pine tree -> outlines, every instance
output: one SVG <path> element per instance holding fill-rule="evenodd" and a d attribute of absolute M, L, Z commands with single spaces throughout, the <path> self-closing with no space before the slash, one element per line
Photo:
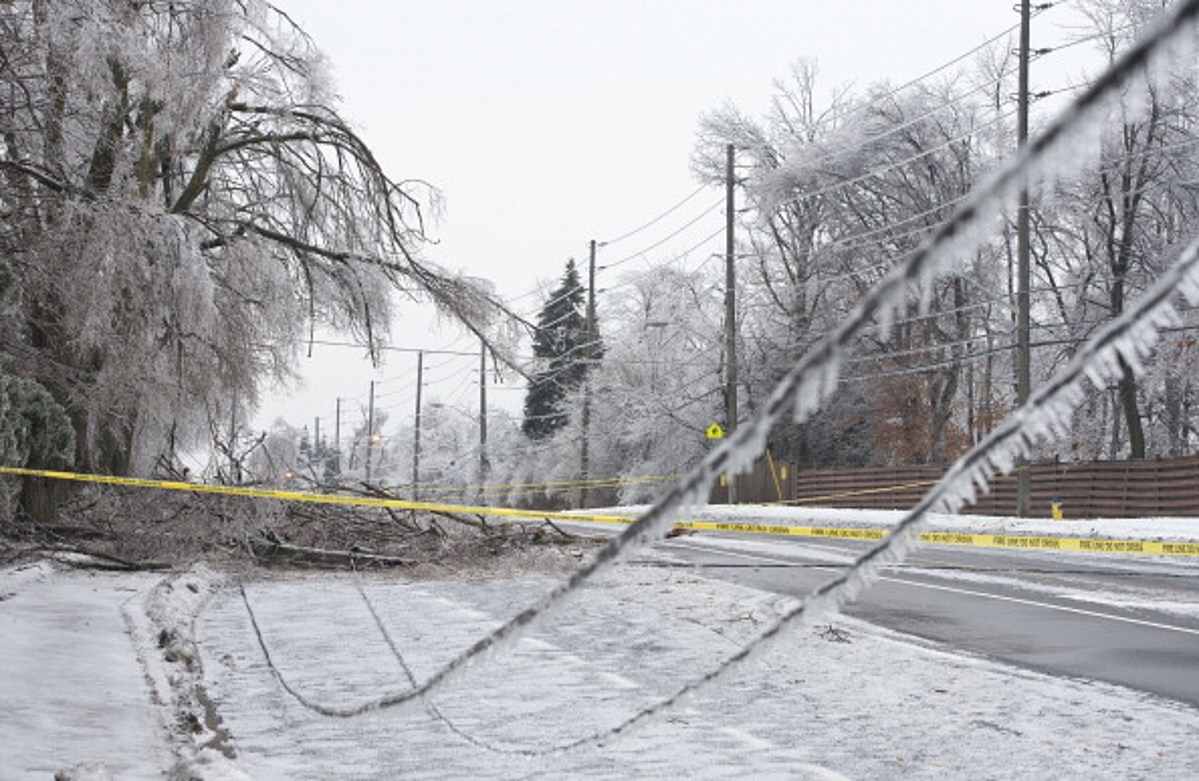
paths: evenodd
<path fill-rule="evenodd" d="M 570 259 L 561 282 L 551 293 L 539 316 L 533 344 L 534 357 L 541 361 L 542 367 L 531 381 L 525 401 L 523 431 L 529 438 L 537 440 L 545 439 L 566 425 L 569 416 L 563 406 L 567 395 L 580 386 L 590 367 L 603 354 L 595 324 L 589 326 L 585 312 L 585 296 L 574 261 Z"/>

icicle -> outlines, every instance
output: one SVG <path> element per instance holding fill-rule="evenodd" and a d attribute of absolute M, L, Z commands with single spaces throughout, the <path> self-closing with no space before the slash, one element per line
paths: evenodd
<path fill-rule="evenodd" d="M 990 472 L 985 463 L 980 463 L 970 467 L 967 471 L 967 477 L 974 489 L 977 495 L 985 495 L 990 493 Z"/>
<path fill-rule="evenodd" d="M 1181 280 L 1178 288 L 1179 292 L 1183 295 L 1189 304 L 1194 305 L 1199 305 L 1199 275 L 1191 275 Z"/>
<path fill-rule="evenodd" d="M 1010 446 L 998 447 L 997 449 L 988 455 L 988 459 L 992 467 L 999 472 L 1005 475 L 1011 473 L 1015 466 L 1017 453 Z"/>

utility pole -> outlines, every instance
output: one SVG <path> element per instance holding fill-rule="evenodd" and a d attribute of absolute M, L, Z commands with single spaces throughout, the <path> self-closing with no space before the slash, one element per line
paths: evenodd
<path fill-rule="evenodd" d="M 726 434 L 731 435 L 736 428 L 738 415 L 737 385 L 736 314 L 734 252 L 734 169 L 735 147 L 729 143 L 726 147 L 726 275 L 725 308 L 726 353 L 725 424 Z M 737 503 L 735 480 L 735 476 L 730 473 L 727 477 L 729 505 Z"/>
<path fill-rule="evenodd" d="M 316 458 L 315 465 L 311 460 L 309 464 L 313 476 L 318 483 L 322 482 L 323 478 L 322 460 L 320 456 L 322 449 L 320 444 L 321 440 L 320 435 L 320 416 L 314 416 L 314 438 L 310 458 Z"/>
<path fill-rule="evenodd" d="M 590 478 L 589 434 L 591 411 L 591 383 L 592 357 L 595 353 L 595 343 L 597 339 L 596 316 L 596 256 L 597 242 L 593 238 L 589 245 L 588 298 L 586 315 L 585 340 L 583 358 L 586 362 L 583 380 L 584 384 L 582 413 L 581 472 L 580 507 L 586 507 L 588 502 L 588 483 Z"/>
<path fill-rule="evenodd" d="M 335 417 L 334 440 L 334 447 L 336 470 L 337 479 L 339 482 L 342 471 L 341 452 L 340 448 L 341 442 L 340 427 L 341 429 L 341 397 L 335 398 Z"/>
<path fill-rule="evenodd" d="M 375 381 L 371 380 L 368 401 L 368 415 L 366 437 L 365 479 L 368 484 L 371 479 L 371 471 L 372 449 L 375 437 L 374 428 L 374 413 Z"/>
<path fill-rule="evenodd" d="M 1028 401 L 1031 389 L 1030 322 L 1030 223 L 1028 190 L 1026 186 L 1020 191 L 1017 215 L 1017 324 L 1017 354 L 1016 385 L 1017 405 L 1021 406 Z M 1022 150 L 1027 143 L 1029 119 L 1029 78 L 1031 11 L 1030 0 L 1021 0 L 1019 9 L 1021 17 L 1020 32 L 1018 82 L 1017 131 L 1018 150 Z M 1021 458 L 1017 465 L 1017 500 L 1016 513 L 1018 517 L 1027 517 L 1030 511 L 1031 475 L 1027 459 Z"/>
<path fill-rule="evenodd" d="M 415 401 L 414 437 L 413 460 L 412 487 L 413 500 L 419 500 L 419 473 L 421 449 L 421 415 L 423 380 L 423 351 L 417 351 L 417 377 Z"/>
<path fill-rule="evenodd" d="M 481 340 L 479 372 L 480 394 L 479 435 L 479 465 L 478 494 L 479 504 L 483 504 L 485 496 L 485 486 L 489 470 L 489 464 L 487 452 L 487 440 L 488 436 L 487 423 L 487 347 L 486 342 Z"/>
<path fill-rule="evenodd" d="M 232 484 L 236 484 L 240 483 L 240 476 L 237 464 L 237 459 L 235 451 L 235 447 L 237 427 L 236 418 L 237 397 L 235 393 L 232 398 L 230 412 L 230 430 L 228 446 L 229 464 L 229 479 Z"/>

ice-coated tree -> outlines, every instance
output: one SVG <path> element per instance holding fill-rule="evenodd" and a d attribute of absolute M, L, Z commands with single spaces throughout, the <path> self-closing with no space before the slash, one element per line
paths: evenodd
<path fill-rule="evenodd" d="M 563 402 L 570 393 L 581 385 L 587 374 L 603 354 L 596 323 L 589 323 L 585 309 L 585 294 L 573 259 L 567 262 L 565 271 L 559 285 L 553 289 L 539 314 L 533 339 L 533 352 L 537 365 L 530 382 L 524 404 L 524 420 L 522 428 L 526 436 L 535 440 L 545 439 L 566 425 L 569 416 Z"/>
<path fill-rule="evenodd" d="M 836 186 L 828 257 L 837 273 L 846 275 L 861 289 L 873 284 L 898 259 L 914 249 L 950 214 L 954 205 L 972 188 L 979 175 L 992 162 L 980 148 L 980 107 L 953 86 L 916 86 L 898 95 L 877 88 L 854 108 L 855 126 L 865 131 L 852 137 L 841 160 L 827 164 L 825 186 Z M 855 376 L 870 376 L 875 409 L 874 443 L 877 450 L 894 452 L 893 460 L 909 463 L 944 463 L 967 446 L 962 412 L 968 354 L 981 342 L 986 325 L 979 322 L 979 299 L 990 300 L 996 291 L 987 288 L 985 270 L 999 264 L 993 250 L 984 247 L 974 265 L 981 273 L 962 273 L 931 284 L 920 302 L 915 302 L 887 333 L 869 332 L 863 350 L 870 359 L 854 364 Z"/>
<path fill-rule="evenodd" d="M 1114 108 L 1102 136 L 1098 164 L 1082 175 L 1060 185 L 1054 215 L 1059 225 L 1056 275 L 1063 325 L 1071 344 L 1084 339 L 1098 324 L 1119 316 L 1133 297 L 1147 286 L 1160 270 L 1156 265 L 1165 248 L 1189 232 L 1199 214 L 1199 169 L 1193 151 L 1199 129 L 1199 86 L 1191 68 L 1172 67 L 1131 91 Z M 1140 378 L 1127 363 L 1113 388 L 1094 390 L 1089 404 L 1079 413 L 1080 425 L 1089 428 L 1090 437 L 1076 448 L 1089 456 L 1144 458 L 1150 455 L 1185 455 L 1196 430 L 1192 412 L 1199 390 L 1194 378 L 1199 358 L 1194 339 L 1194 312 L 1188 314 L 1189 326 L 1167 341 L 1169 360 L 1152 363 Z M 1084 0 L 1080 5 L 1107 60 L 1114 60 L 1163 8 L 1159 0 Z"/>
<path fill-rule="evenodd" d="M 978 90 L 953 83 L 919 84 L 898 92 L 881 83 L 857 98 L 843 91 L 818 108 L 815 65 L 800 62 L 787 81 L 779 81 L 770 111 L 761 119 L 747 117 L 730 106 L 704 118 L 694 164 L 698 172 L 711 181 L 724 176 L 718 151 L 731 142 L 737 149 L 752 219 L 739 228 L 739 298 L 742 302 L 740 367 L 746 407 L 752 410 L 778 378 L 900 258 L 924 241 L 994 158 L 980 136 L 985 127 Z M 887 333 L 870 332 L 845 374 L 859 383 L 834 397 L 824 415 L 803 425 L 782 425 L 772 438 L 777 454 L 784 458 L 820 465 L 870 465 L 879 461 L 942 461 L 965 445 L 975 395 L 990 399 L 990 391 L 969 392 L 966 364 L 971 348 L 986 342 L 988 310 L 978 302 L 991 296 L 997 259 L 984 250 L 970 273 L 938 282 L 924 299 L 925 312 L 918 304 Z"/>
<path fill-rule="evenodd" d="M 72 417 L 77 469 L 120 474 L 147 469 L 168 450 L 204 433 L 205 420 L 230 420 L 230 408 L 252 405 L 266 384 L 288 376 L 290 360 L 314 323 L 349 332 L 374 350 L 387 330 L 397 290 L 427 299 L 480 333 L 496 309 L 485 285 L 429 265 L 418 253 L 424 235 L 423 208 L 437 195 L 424 183 L 392 179 L 337 109 L 321 56 L 311 41 L 288 17 L 263 0 L 179 0 L 169 3 L 116 0 L 17 0 L 0 5 L 0 251 L 17 279 L 17 305 L 0 316 L 0 349 L 9 371 L 41 383 Z"/>
<path fill-rule="evenodd" d="M 723 145 L 735 144 L 752 218 L 739 227 L 740 372 L 745 407 L 752 408 L 765 389 L 873 284 L 941 224 L 967 191 L 1014 150 L 1012 49 L 999 42 L 965 70 L 895 88 L 879 84 L 856 96 L 841 92 L 822 110 L 814 96 L 815 68 L 802 62 L 778 88 L 770 111 L 761 118 L 747 117 L 731 106 L 712 113 L 702 122 L 695 169 L 710 182 L 723 179 Z M 1153 259 L 1186 234 L 1199 212 L 1199 168 L 1192 153 L 1199 122 L 1196 79 L 1190 70 L 1173 66 L 1125 91 L 1103 125 L 1098 161 L 1068 179 L 1032 191 L 1032 369 L 1034 384 L 1071 359 L 1079 343 L 1120 312 L 1157 272 Z M 834 466 L 945 461 L 983 435 L 1014 400 L 1015 231 L 1009 228 L 979 248 L 956 275 L 936 281 L 885 330 L 868 330 L 841 372 L 845 381 L 822 415 L 799 426 L 781 426 L 772 437 L 777 454 L 806 463 Z M 1151 363 L 1138 378 L 1129 365 L 1111 388 L 1090 389 L 1069 440 L 1042 446 L 1036 457 L 1105 458 L 1193 453 L 1199 384 L 1193 380 L 1199 357 L 1194 334 L 1199 314 L 1185 311 L 1180 331 L 1169 339 L 1172 360 Z M 1114 59 L 1162 8 L 1161 0 L 1084 0 L 1078 4 L 1107 60 Z"/>
<path fill-rule="evenodd" d="M 851 300 L 823 268 L 818 250 L 827 240 L 827 222 L 835 202 L 818 192 L 823 184 L 812 176 L 807 189 L 817 194 L 798 198 L 781 199 L 776 209 L 756 212 L 751 220 L 738 227 L 738 298 L 743 315 L 739 323 L 739 374 L 743 393 L 741 407 L 749 411 L 792 361 L 796 360 L 830 326 L 837 304 Z M 729 104 L 702 117 L 692 166 L 701 178 L 715 185 L 723 185 L 726 144 L 735 145 L 741 170 L 748 169 L 740 183 L 750 186 L 779 174 L 780 168 L 793 162 L 790 155 L 824 149 L 825 140 L 836 135 L 849 105 L 846 94 L 835 95 L 824 105 L 817 96 L 819 69 L 814 61 L 796 61 L 787 79 L 778 80 L 769 111 L 761 118 L 748 115 Z M 827 464 L 832 444 L 846 442 L 844 429 L 825 443 L 811 425 L 784 424 L 775 432 L 776 454 L 787 459 L 804 460 L 811 451 Z"/>
<path fill-rule="evenodd" d="M 667 268 L 629 274 L 613 287 L 606 298 L 610 329 L 605 339 L 605 359 L 590 378 L 595 391 L 590 434 L 593 454 L 593 476 L 632 478 L 620 484 L 617 499 L 624 504 L 656 498 L 669 478 L 695 465 L 713 442 L 706 437 L 707 427 L 724 419 L 723 380 L 724 342 L 723 323 L 723 270 L 710 265 L 693 272 Z"/>

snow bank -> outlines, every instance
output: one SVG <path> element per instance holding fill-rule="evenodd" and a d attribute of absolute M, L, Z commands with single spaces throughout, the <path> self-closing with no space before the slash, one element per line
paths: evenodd
<path fill-rule="evenodd" d="M 1183 542 L 1199 542 L 1199 517 L 1109 518 L 1055 521 L 1044 519 L 1026 519 L 998 516 L 937 514 L 929 513 L 926 531 L 986 534 L 1009 534 L 1057 537 L 1078 537 Z M 837 528 L 891 528 L 903 518 L 907 511 L 814 508 L 768 505 L 714 505 L 693 509 L 682 514 L 679 520 L 754 523 L 769 525 L 811 526 Z M 610 508 L 587 510 L 586 514 L 637 517 L 648 506 L 622 506 Z"/>
<path fill-rule="evenodd" d="M 151 684 L 154 701 L 160 705 L 177 761 L 169 774 L 172 781 L 248 781 L 248 777 L 237 768 L 214 706 L 204 690 L 201 655 L 195 641 L 195 621 L 206 603 L 222 586 L 226 576 L 201 563 L 182 573 L 165 578 L 126 605 L 125 616 L 140 661 Z"/>

